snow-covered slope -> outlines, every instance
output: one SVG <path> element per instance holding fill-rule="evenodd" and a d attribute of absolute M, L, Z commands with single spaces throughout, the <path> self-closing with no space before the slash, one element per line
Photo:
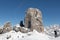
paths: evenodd
<path fill-rule="evenodd" d="M 60 38 L 60 37 L 57 38 L 51 37 L 44 33 L 39 33 L 35 30 L 32 32 L 24 33 L 12 31 L 9 32 L 4 34 L 0 34 L 0 40 L 59 40 Z"/>
<path fill-rule="evenodd" d="M 12 31 L 4 34 L 0 34 L 0 40 L 49 40 L 48 36 L 47 35 L 43 33 L 39 33 L 35 30 L 32 32 L 24 33 Z"/>

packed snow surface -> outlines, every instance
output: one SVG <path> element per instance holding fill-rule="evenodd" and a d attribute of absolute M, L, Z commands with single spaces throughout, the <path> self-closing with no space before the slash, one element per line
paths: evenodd
<path fill-rule="evenodd" d="M 35 30 L 32 32 L 24 33 L 12 31 L 8 32 L 9 33 L 0 34 L 0 40 L 59 40 L 60 38 L 60 37 L 57 38 L 51 37 L 44 33 L 39 33 Z"/>

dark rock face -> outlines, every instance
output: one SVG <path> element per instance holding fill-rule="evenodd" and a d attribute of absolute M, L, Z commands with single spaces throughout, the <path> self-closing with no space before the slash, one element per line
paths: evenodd
<path fill-rule="evenodd" d="M 3 33 L 3 29 L 0 28 L 0 34 L 2 34 Z"/>
<path fill-rule="evenodd" d="M 44 28 L 42 22 L 42 15 L 41 11 L 38 10 L 40 9 L 34 8 L 29 8 L 26 13 L 25 20 L 25 26 L 26 28 L 30 28 L 31 30 L 35 29 L 39 32 L 43 32 L 44 30 Z"/>
<path fill-rule="evenodd" d="M 9 22 L 5 23 L 5 24 L 3 28 L 3 33 L 8 32 L 12 30 L 11 24 L 12 23 Z"/>

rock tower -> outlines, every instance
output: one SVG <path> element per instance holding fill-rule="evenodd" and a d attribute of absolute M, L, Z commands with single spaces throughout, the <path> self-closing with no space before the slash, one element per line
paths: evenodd
<path fill-rule="evenodd" d="M 42 14 L 40 10 L 36 8 L 30 8 L 26 11 L 25 20 L 25 27 L 30 29 L 32 32 L 34 28 L 36 30 L 39 32 L 43 32 L 44 30 L 44 28 L 42 22 Z"/>

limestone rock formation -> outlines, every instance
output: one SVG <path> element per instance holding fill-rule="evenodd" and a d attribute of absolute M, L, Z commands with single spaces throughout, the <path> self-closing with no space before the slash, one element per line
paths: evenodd
<path fill-rule="evenodd" d="M 44 30 L 44 28 L 42 22 L 42 14 L 40 10 L 36 8 L 30 8 L 26 11 L 25 20 L 25 27 L 31 29 L 33 32 L 33 29 L 35 29 L 39 32 L 43 32 Z"/>
<path fill-rule="evenodd" d="M 11 23 L 10 22 L 6 22 L 3 28 L 3 33 L 8 32 L 12 30 Z"/>

